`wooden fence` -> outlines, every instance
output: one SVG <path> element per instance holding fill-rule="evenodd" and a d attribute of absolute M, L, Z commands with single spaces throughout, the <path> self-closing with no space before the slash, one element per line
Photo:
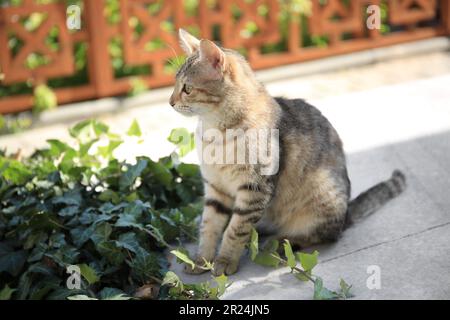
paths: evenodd
<path fill-rule="evenodd" d="M 76 44 L 83 43 L 87 44 L 86 82 L 54 89 L 60 104 L 90 99 L 124 94 L 130 90 L 132 76 L 125 74 L 119 75 L 114 71 L 110 49 L 111 41 L 119 41 L 124 63 L 128 66 L 148 66 L 148 72 L 140 75 L 140 79 L 151 88 L 166 86 L 174 82 L 173 70 L 167 70 L 168 60 L 181 53 L 177 42 L 176 31 L 179 27 L 197 30 L 200 37 L 218 40 L 225 47 L 240 49 L 247 57 L 255 70 L 399 43 L 450 34 L 450 0 L 319 0 L 196 0 L 193 10 L 186 10 L 186 0 L 117 0 L 118 19 L 109 22 L 106 10 L 106 0 L 79 0 L 82 10 L 81 30 L 71 31 L 66 26 L 66 2 L 39 4 L 32 0 L 23 0 L 20 5 L 7 5 L 0 8 L 0 85 L 6 87 L 26 82 L 30 87 L 57 78 L 72 77 L 76 72 L 74 48 Z M 33 104 L 33 95 L 29 94 L 8 95 L 0 98 L 0 113 L 15 112 L 30 109 Z M 370 30 L 366 25 L 368 6 L 374 4 L 384 8 L 388 15 L 382 16 L 383 28 Z M 45 20 L 32 32 L 23 27 L 23 20 L 34 13 L 45 13 Z M 31 53 L 38 53 L 46 58 L 47 63 L 34 68 L 27 67 L 26 60 Z M 52 28 L 57 28 L 58 49 L 48 47 L 45 40 Z M 21 40 L 20 50 L 12 52 L 10 43 L 12 35 Z M 162 45 L 148 48 L 148 42 L 156 38 Z"/>

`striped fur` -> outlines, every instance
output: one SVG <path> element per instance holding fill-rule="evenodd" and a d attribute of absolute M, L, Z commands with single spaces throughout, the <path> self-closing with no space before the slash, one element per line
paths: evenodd
<path fill-rule="evenodd" d="M 199 152 L 205 151 L 209 143 L 215 143 L 202 138 L 204 131 L 213 128 L 223 132 L 228 129 L 278 129 L 280 138 L 279 153 L 270 157 L 268 165 L 278 162 L 278 171 L 273 175 L 266 176 L 261 173 L 263 166 L 251 164 L 200 164 L 205 184 L 205 202 L 201 225 L 197 262 L 202 265 L 204 259 L 215 262 L 214 273 L 218 275 L 223 273 L 231 274 L 237 271 L 239 259 L 249 239 L 253 226 L 273 232 L 281 239 L 288 238 L 292 243 L 302 246 L 336 240 L 343 230 L 354 221 L 376 210 L 382 205 L 402 192 L 405 186 L 404 174 L 396 170 L 392 178 L 373 187 L 350 202 L 350 183 L 347 173 L 346 162 L 341 140 L 333 127 L 317 109 L 300 99 L 272 98 L 256 79 L 250 67 L 241 55 L 231 50 L 219 48 L 209 40 L 199 40 L 180 30 L 180 44 L 189 56 L 176 75 L 176 82 L 170 102 L 174 109 L 186 115 L 198 115 L 202 124 L 196 132 Z M 204 272 L 202 268 L 186 268 L 186 272 L 195 273 Z M 222 239 L 218 253 L 215 252 L 220 239 Z M 245 146 L 250 147 L 247 140 Z"/>

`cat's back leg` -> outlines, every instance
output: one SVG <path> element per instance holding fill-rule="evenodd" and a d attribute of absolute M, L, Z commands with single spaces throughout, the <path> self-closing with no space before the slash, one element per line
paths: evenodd
<path fill-rule="evenodd" d="M 333 169 L 324 168 L 318 170 L 307 179 L 304 189 L 308 191 L 302 193 L 302 200 L 297 202 L 296 210 L 291 213 L 288 218 L 284 219 L 283 224 L 278 231 L 278 239 L 287 239 L 293 244 L 302 248 L 321 243 L 325 243 L 335 241 L 338 239 L 344 228 L 346 218 L 349 195 L 348 181 L 342 173 L 336 174 Z M 283 210 L 283 208 L 279 208 L 278 211 Z"/>

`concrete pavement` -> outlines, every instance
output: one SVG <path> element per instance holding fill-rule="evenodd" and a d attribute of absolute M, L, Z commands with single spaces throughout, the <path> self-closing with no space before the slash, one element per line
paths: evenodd
<path fill-rule="evenodd" d="M 387 178 L 396 167 L 403 170 L 407 177 L 408 187 L 402 195 L 365 220 L 348 229 L 337 243 L 315 247 L 320 253 L 316 274 L 322 277 L 327 287 L 337 289 L 341 277 L 353 286 L 354 299 L 450 299 L 450 169 L 450 79 L 450 75 L 412 82 L 314 101 L 340 132 L 348 154 L 348 167 L 354 196 L 381 180 Z M 287 268 L 273 269 L 254 265 L 246 255 L 242 259 L 240 271 L 229 278 L 233 283 L 225 295 L 224 299 L 311 299 L 313 285 L 295 280 Z M 366 283 L 368 277 L 367 268 L 374 265 L 379 266 L 381 273 L 381 289 L 368 290 Z M 183 275 L 185 281 L 207 280 L 211 275 L 191 276 Z M 181 273 L 180 267 L 174 269 Z"/>

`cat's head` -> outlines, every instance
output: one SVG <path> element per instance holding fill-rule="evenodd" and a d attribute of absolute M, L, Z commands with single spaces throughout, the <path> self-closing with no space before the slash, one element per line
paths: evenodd
<path fill-rule="evenodd" d="M 226 116 L 231 110 L 224 109 L 230 109 L 230 105 L 234 105 L 230 100 L 237 99 L 240 91 L 252 81 L 247 79 L 252 77 L 252 72 L 245 60 L 240 54 L 232 50 L 219 48 L 216 44 L 209 40 L 204 39 L 200 40 L 182 29 L 179 29 L 179 38 L 180 44 L 187 56 L 185 63 L 181 66 L 176 75 L 176 81 L 173 92 L 170 98 L 170 105 L 179 112 L 186 115 L 193 115 L 208 116 L 218 118 Z"/>

